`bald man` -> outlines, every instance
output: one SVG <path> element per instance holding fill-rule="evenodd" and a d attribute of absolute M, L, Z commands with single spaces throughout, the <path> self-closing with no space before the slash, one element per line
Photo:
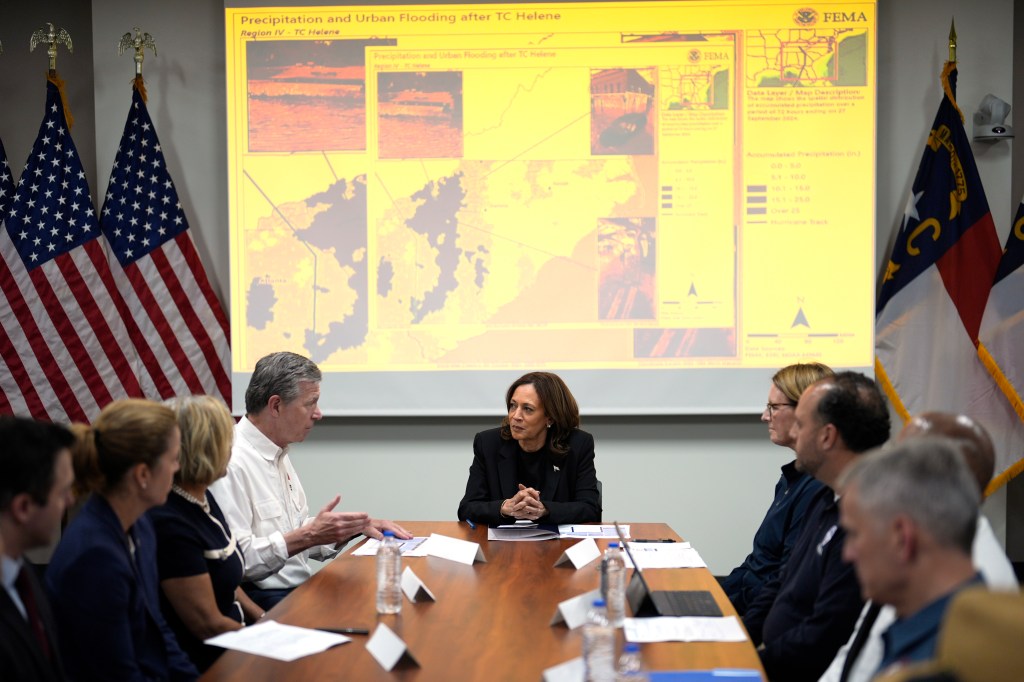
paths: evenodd
<path fill-rule="evenodd" d="M 983 495 L 993 475 L 995 458 L 994 447 L 988 434 L 980 424 L 968 416 L 939 412 L 924 412 L 908 421 L 897 436 L 897 443 L 923 436 L 942 436 L 953 440 L 957 444 L 978 486 L 979 493 Z M 868 682 L 877 671 L 883 655 L 882 633 L 895 621 L 895 610 L 890 606 L 881 607 L 869 601 L 863 609 L 855 629 L 849 640 L 839 651 L 819 682 Z M 1018 585 L 1014 571 L 987 518 L 979 513 L 972 549 L 972 560 L 989 589 L 1017 591 Z"/>

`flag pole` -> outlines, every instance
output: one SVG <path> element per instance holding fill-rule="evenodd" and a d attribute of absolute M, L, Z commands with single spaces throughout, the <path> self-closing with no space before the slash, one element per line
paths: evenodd
<path fill-rule="evenodd" d="M 940 78 L 943 90 L 957 112 L 962 123 L 965 119 L 964 115 L 957 104 L 955 91 L 949 81 L 950 74 L 956 70 L 957 62 L 956 54 L 957 44 L 957 38 L 955 30 L 955 19 L 951 18 L 951 25 L 948 42 L 949 54 L 949 59 L 945 64 Z"/>
<path fill-rule="evenodd" d="M 36 46 L 43 43 L 47 43 L 48 65 L 47 79 L 57 87 L 64 109 L 65 117 L 69 130 L 73 125 L 74 121 L 68 105 L 64 90 L 64 83 L 59 77 L 56 70 L 57 48 L 58 44 L 64 44 L 70 53 L 74 53 L 70 34 L 64 28 L 56 29 L 52 23 L 47 22 L 47 28 L 40 28 L 33 32 L 30 38 L 30 52 L 34 50 Z"/>
<path fill-rule="evenodd" d="M 951 27 L 949 35 L 949 41 L 948 45 L 949 49 L 949 62 L 956 64 L 957 58 L 956 59 L 957 38 L 955 28 L 955 18 L 951 20 Z"/>

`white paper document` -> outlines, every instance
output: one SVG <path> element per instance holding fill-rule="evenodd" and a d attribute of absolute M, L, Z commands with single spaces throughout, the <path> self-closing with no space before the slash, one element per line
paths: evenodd
<path fill-rule="evenodd" d="M 291 661 L 309 655 L 324 651 L 333 646 L 351 641 L 349 637 L 343 635 L 289 625 L 284 625 L 272 620 L 264 620 L 257 624 L 221 634 L 206 640 L 206 644 L 268 657 L 284 661 Z"/>
<path fill-rule="evenodd" d="M 488 528 L 488 541 L 537 541 L 553 539 L 557 539 L 559 535 L 554 526 L 544 526 L 526 521 L 519 521 L 514 524 L 502 525 L 495 528 Z"/>
<path fill-rule="evenodd" d="M 415 537 L 407 540 L 395 538 L 399 545 L 401 554 L 405 557 L 422 557 L 427 555 L 422 547 L 428 537 Z M 364 543 L 350 553 L 354 556 L 375 556 L 378 548 L 380 545 L 380 541 L 369 537 Z"/>
<path fill-rule="evenodd" d="M 742 642 L 747 640 L 747 636 L 735 615 L 726 617 L 672 617 L 626 618 L 624 622 L 624 634 L 627 641 L 640 643 L 676 641 L 685 642 L 707 641 L 722 642 Z"/>
<path fill-rule="evenodd" d="M 588 537 L 599 538 L 619 538 L 614 525 L 591 525 L 569 524 L 563 524 L 558 526 L 558 533 L 560 538 L 584 538 Z M 620 525 L 624 537 L 630 538 L 630 525 Z"/>
<path fill-rule="evenodd" d="M 483 554 L 481 547 L 478 543 L 453 538 L 433 533 L 422 546 L 423 550 L 428 555 L 447 559 L 470 565 L 477 561 L 486 562 L 486 558 Z"/>
<path fill-rule="evenodd" d="M 645 569 L 672 568 L 699 568 L 706 567 L 706 564 L 696 549 L 692 548 L 688 542 L 670 543 L 644 543 L 630 542 L 629 547 L 634 559 L 640 564 L 640 568 Z M 624 558 L 628 569 L 633 565 L 627 554 Z"/>

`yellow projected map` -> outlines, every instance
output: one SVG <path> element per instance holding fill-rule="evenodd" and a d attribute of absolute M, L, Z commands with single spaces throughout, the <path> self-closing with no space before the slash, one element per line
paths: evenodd
<path fill-rule="evenodd" d="M 783 86 L 791 84 L 805 86 L 863 86 L 867 84 L 867 29 L 789 29 L 778 31 L 747 31 L 746 67 L 749 87 Z"/>
<path fill-rule="evenodd" d="M 288 349 L 310 356 L 326 371 L 528 368 L 775 367 L 789 360 L 827 356 L 831 365 L 870 365 L 873 317 L 874 3 L 838 3 L 843 9 L 713 2 L 611 3 L 226 9 L 234 371 L 246 372 L 267 352 Z"/>

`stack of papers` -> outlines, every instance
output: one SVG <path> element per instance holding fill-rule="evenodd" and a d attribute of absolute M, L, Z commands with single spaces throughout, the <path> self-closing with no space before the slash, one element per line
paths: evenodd
<path fill-rule="evenodd" d="M 570 524 L 563 524 L 558 526 L 559 537 L 564 538 L 585 538 L 589 537 L 598 538 L 610 538 L 617 539 L 618 537 L 614 524 L 610 525 L 592 525 Z M 630 525 L 620 525 L 625 539 L 630 537 Z"/>
<path fill-rule="evenodd" d="M 558 527 L 550 525 L 544 525 L 528 522 L 517 522 L 516 524 L 504 525 L 488 529 L 488 540 L 493 541 L 537 541 L 555 539 L 559 537 Z"/>
<path fill-rule="evenodd" d="M 409 557 L 417 557 L 428 556 L 422 544 L 428 539 L 425 537 L 416 537 L 406 540 L 396 539 L 399 544 L 402 556 Z M 380 545 L 380 541 L 369 537 L 367 540 L 352 552 L 352 556 L 375 556 Z"/>
<path fill-rule="evenodd" d="M 614 525 L 598 525 L 564 524 L 558 526 L 542 524 L 526 521 L 519 521 L 514 524 L 497 526 L 488 530 L 488 539 L 502 541 L 524 541 L 543 540 L 559 538 L 618 538 Z M 625 537 L 630 537 L 629 525 L 621 526 Z"/>
<path fill-rule="evenodd" d="M 706 564 L 696 549 L 692 548 L 688 542 L 668 543 L 644 543 L 630 542 L 629 547 L 633 557 L 642 569 L 671 568 L 697 568 L 706 567 Z M 628 554 L 625 558 L 627 567 L 633 567 Z"/>
<path fill-rule="evenodd" d="M 677 641 L 682 642 L 704 641 L 709 642 L 740 642 L 747 641 L 747 636 L 735 615 L 725 617 L 670 617 L 628 618 L 624 620 L 624 634 L 627 641 L 640 643 Z"/>
<path fill-rule="evenodd" d="M 264 620 L 256 624 L 233 631 L 227 632 L 206 640 L 206 644 L 272 658 L 283 661 L 290 661 L 309 655 L 324 651 L 333 646 L 351 641 L 347 636 L 294 626 L 281 624 L 272 620 Z"/>
<path fill-rule="evenodd" d="M 748 669 L 714 669 L 705 671 L 651 671 L 648 678 L 652 682 L 735 682 L 745 680 L 755 680 L 759 682 L 763 679 L 759 671 Z"/>

